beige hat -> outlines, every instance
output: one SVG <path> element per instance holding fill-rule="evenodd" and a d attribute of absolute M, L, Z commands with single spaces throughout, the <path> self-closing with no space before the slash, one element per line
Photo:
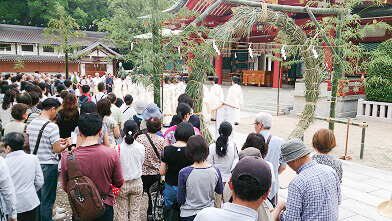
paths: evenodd
<path fill-rule="evenodd" d="M 391 195 L 390 200 L 382 203 L 378 206 L 378 213 L 382 216 L 390 218 L 392 218 L 392 192 Z"/>

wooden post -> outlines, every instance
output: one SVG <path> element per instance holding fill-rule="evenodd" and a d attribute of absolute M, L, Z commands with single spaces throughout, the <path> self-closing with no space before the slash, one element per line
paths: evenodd
<path fill-rule="evenodd" d="M 345 160 L 349 160 L 352 158 L 346 154 L 348 154 L 348 141 L 349 133 L 350 121 L 350 117 L 348 117 L 347 126 L 346 139 L 345 154 L 345 155 L 341 157 L 341 159 Z"/>
<path fill-rule="evenodd" d="M 221 54 L 222 55 L 217 55 L 215 58 L 215 73 L 216 75 L 219 79 L 218 85 L 219 83 L 221 86 L 222 82 L 223 75 L 222 72 L 222 65 L 223 55 Z"/>

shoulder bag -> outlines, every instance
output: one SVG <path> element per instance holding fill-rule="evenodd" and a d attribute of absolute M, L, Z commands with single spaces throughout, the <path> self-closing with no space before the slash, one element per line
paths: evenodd
<path fill-rule="evenodd" d="M 40 141 L 42 137 L 42 135 L 46 126 L 50 123 L 50 120 L 46 122 L 42 127 L 39 132 L 36 143 L 33 153 L 34 155 L 38 155 L 37 154 L 39 147 Z"/>
<path fill-rule="evenodd" d="M 80 169 L 76 160 L 76 156 L 73 151 L 70 151 L 67 160 L 67 172 L 69 180 L 67 184 L 67 193 L 70 205 L 72 209 L 73 215 L 77 220 L 89 221 L 95 219 L 104 215 L 105 211 L 105 205 L 103 202 L 104 198 L 100 196 L 99 192 L 94 184 L 91 179 L 81 173 Z M 109 187 L 109 192 L 105 195 L 107 196 L 111 190 Z"/>

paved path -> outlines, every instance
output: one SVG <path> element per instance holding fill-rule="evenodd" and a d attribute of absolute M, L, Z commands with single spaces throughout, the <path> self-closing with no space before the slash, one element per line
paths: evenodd
<path fill-rule="evenodd" d="M 377 221 L 392 220 L 392 219 L 383 217 L 377 214 L 377 209 L 378 205 L 389 200 L 392 192 L 392 172 L 378 169 L 346 161 L 342 161 L 343 167 L 343 175 L 341 187 L 342 195 L 342 200 L 339 209 L 339 220 L 348 221 L 368 221 L 372 220 Z M 247 134 L 235 132 L 234 137 L 237 146 L 242 146 L 247 136 Z M 288 189 L 279 189 L 280 200 L 287 200 Z M 295 173 L 288 167 L 284 173 Z M 209 131 L 214 131 L 215 127 L 211 126 Z"/>

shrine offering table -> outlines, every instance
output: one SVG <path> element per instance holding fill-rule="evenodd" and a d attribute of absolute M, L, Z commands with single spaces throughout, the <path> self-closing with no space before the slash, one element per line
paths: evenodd
<path fill-rule="evenodd" d="M 243 84 L 245 85 L 252 84 L 256 84 L 260 87 L 262 85 L 266 85 L 266 75 L 265 71 L 246 70 L 245 70 L 243 70 Z"/>

